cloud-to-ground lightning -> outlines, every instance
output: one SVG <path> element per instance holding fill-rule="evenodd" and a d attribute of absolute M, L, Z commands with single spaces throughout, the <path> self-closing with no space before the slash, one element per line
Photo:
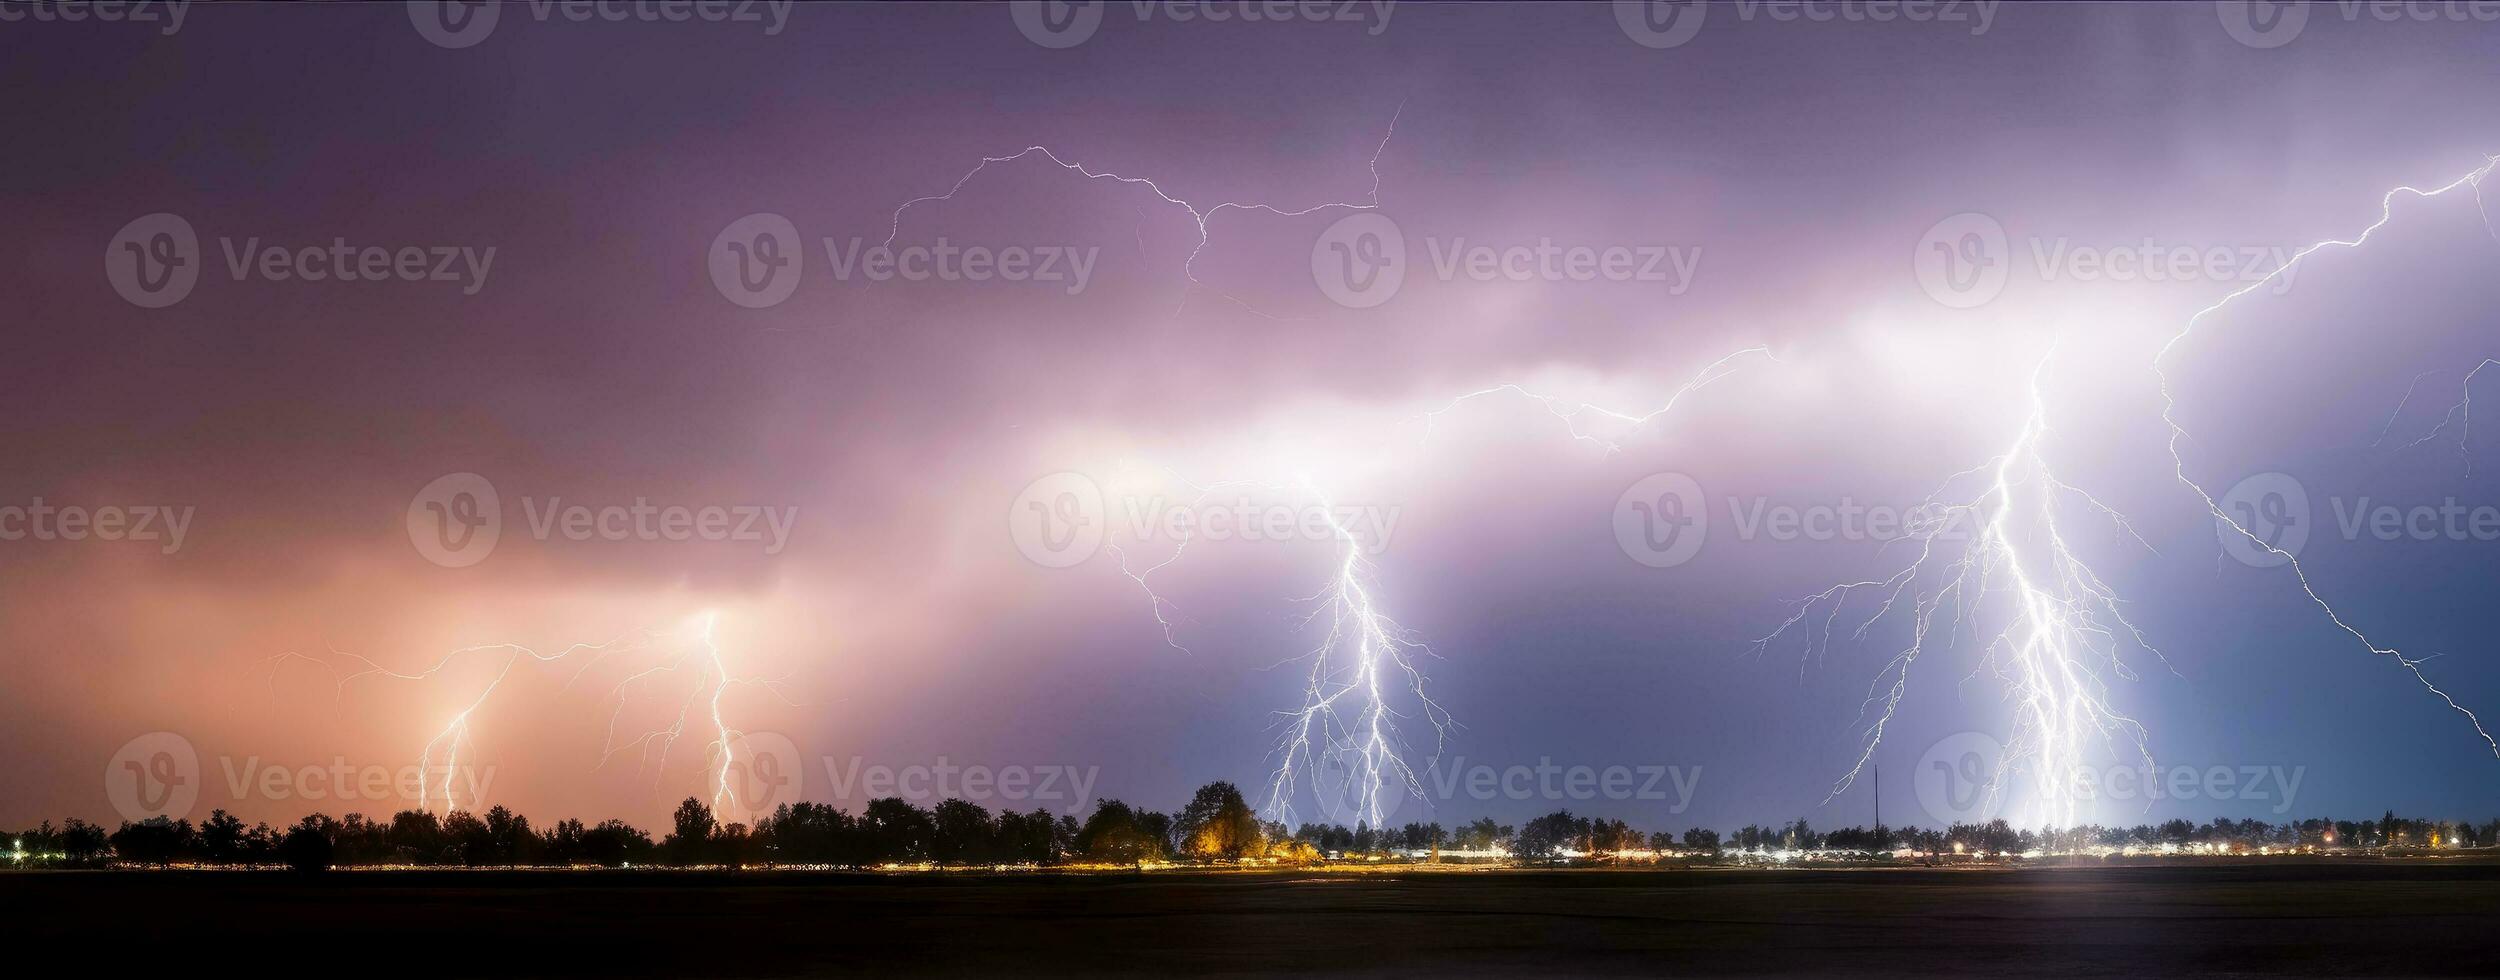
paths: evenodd
<path fill-rule="evenodd" d="M 1434 728 L 1435 758 L 1453 726 L 1449 715 L 1424 692 L 1425 678 L 1415 660 L 1431 650 L 1378 607 L 1363 546 L 1307 476 L 1290 485 L 1256 480 L 1229 480 L 1190 486 L 1199 502 L 1220 491 L 1299 492 L 1319 501 L 1344 552 L 1328 585 L 1307 600 L 1319 604 L 1305 624 L 1326 618 L 1325 635 L 1309 653 L 1288 663 L 1308 663 L 1301 707 L 1285 713 L 1265 810 L 1274 820 L 1294 821 L 1293 797 L 1306 774 L 1315 795 L 1327 794 L 1318 781 L 1325 759 L 1342 761 L 1354 819 L 1377 825 L 1384 816 L 1382 797 L 1393 781 L 1420 790 L 1418 778 L 1396 726 L 1399 718 L 1421 716 Z M 1295 207 L 1231 201 L 1202 206 L 1174 195 L 1154 179 L 1092 168 L 1042 144 L 982 159 L 942 192 L 905 201 L 893 211 L 886 245 L 899 237 L 905 214 L 918 205 L 950 200 L 990 167 L 1036 156 L 1087 180 L 1106 180 L 1140 188 L 1189 214 L 1199 234 L 1181 269 L 1191 286 L 1201 286 L 1194 265 L 1211 241 L 1211 219 L 1227 209 L 1293 218 L 1331 210 L 1368 211 L 1380 207 L 1380 159 L 1395 134 L 1400 105 L 1368 162 L 1371 184 L 1365 199 Z M 1416 417 L 1427 439 L 1443 416 L 1474 400 L 1513 394 L 1563 420 L 1572 438 L 1616 453 L 1620 443 L 1582 428 L 1607 422 L 1623 430 L 1637 430 L 1668 414 L 1689 394 L 1737 372 L 1748 357 L 1772 359 L 1768 347 L 1741 348 L 1709 362 L 1654 409 L 1622 410 L 1533 390 L 1519 383 L 1494 384 L 1458 395 Z M 1116 542 L 1107 547 L 1120 572 L 1143 592 L 1166 646 L 1187 653 L 1178 636 L 1178 605 L 1155 588 L 1154 575 L 1179 562 L 1193 541 L 1193 532 L 1182 528 L 1169 554 L 1139 568 Z M 1392 691 L 1403 691 L 1414 703 L 1405 713 L 1392 706 Z"/>
<path fill-rule="evenodd" d="M 1949 478 L 1923 505 L 1905 540 L 1918 548 L 1916 556 L 1887 578 L 1843 583 L 1797 601 L 1791 615 L 1756 643 L 1757 651 L 1793 634 L 1815 655 L 1831 643 L 1835 625 L 1852 598 L 1864 592 L 1874 604 L 1848 633 L 1854 642 L 1892 618 L 1905 621 L 1910 637 L 1873 680 L 1860 710 L 1865 733 L 1855 762 L 1829 790 L 1832 797 L 1848 789 L 1872 761 L 1922 658 L 1964 631 L 1981 640 L 1982 654 L 1972 676 L 1988 671 L 2003 681 L 2014 724 L 1987 790 L 2002 794 L 2008 775 L 2028 770 L 2037 782 L 2040 821 L 2049 826 L 2075 826 L 2085 796 L 2081 776 L 2091 747 L 2114 748 L 2121 740 L 2151 763 L 2144 727 L 2110 703 L 2107 677 L 2135 678 L 2124 654 L 2130 646 L 2161 657 L 2123 613 L 2122 600 L 2074 549 L 2059 520 L 2065 508 L 2080 506 L 2142 544 L 2124 518 L 2088 493 L 2060 479 L 2047 461 L 2048 412 L 2039 381 L 2053 354 L 2031 376 L 2028 411 L 2012 443 L 1995 459 Z M 1975 479 L 1977 492 L 1960 489 Z"/>
<path fill-rule="evenodd" d="M 567 688 L 608 658 L 661 651 L 661 660 L 620 680 L 605 697 L 614 704 L 598 764 L 635 749 L 640 763 L 663 773 L 669 752 L 699 709 L 708 719 L 713 736 L 704 749 L 713 805 L 737 801 L 729 778 L 734 742 L 743 734 L 726 721 L 721 701 L 729 689 L 747 684 L 778 691 L 777 680 L 731 675 L 715 638 L 718 614 L 706 610 L 676 630 L 637 629 L 600 643 L 576 643 L 547 653 L 518 643 L 480 644 L 453 650 L 419 671 L 393 670 L 364 655 L 334 650 L 324 657 L 291 651 L 269 659 L 271 666 L 298 659 L 331 670 L 339 697 L 359 678 L 373 677 L 410 682 L 429 681 L 461 661 L 480 656 L 497 657 L 490 677 L 420 749 L 419 809 L 431 810 L 438 800 L 445 813 L 462 808 L 454 787 L 463 750 L 473 748 L 470 723 L 520 664 L 579 661 L 565 682 Z M 683 695 L 671 726 L 619 740 L 615 728 L 631 689 L 657 676 L 674 673 L 692 666 L 698 679 Z M 439 785 L 432 779 L 438 754 L 442 757 Z M 341 672 L 341 660 L 353 662 L 355 669 Z"/>
<path fill-rule="evenodd" d="M 1364 544 L 1339 516 L 1332 502 L 1305 478 L 1303 488 L 1316 500 L 1344 554 L 1327 586 L 1306 600 L 1320 604 L 1304 622 L 1326 619 L 1325 634 L 1308 654 L 1303 705 L 1285 714 L 1265 810 L 1273 820 L 1292 824 L 1297 765 L 1304 768 L 1315 796 L 1325 799 L 1329 792 L 1320 782 L 1328 755 L 1344 766 L 1345 795 L 1352 818 L 1377 829 L 1385 820 L 1382 797 L 1393 781 L 1420 795 L 1423 787 L 1407 757 L 1397 719 L 1418 715 L 1434 729 L 1434 760 L 1445 746 L 1452 719 L 1425 691 L 1425 678 L 1414 660 L 1433 654 L 1429 646 L 1379 608 L 1370 563 L 1363 557 Z M 1395 711 L 1383 683 L 1403 689 L 1414 701 L 1413 715 Z"/>
<path fill-rule="evenodd" d="M 2433 682 L 2421 666 L 2429 658 L 2412 656 L 2376 640 L 2344 617 L 2316 588 L 2300 561 L 2233 517 L 2212 493 L 2190 476 L 2180 444 L 2189 435 L 2177 416 L 2177 401 L 2165 365 L 2176 349 L 2192 335 L 2200 323 L 2241 297 L 2273 281 L 2323 249 L 2359 249 L 2393 219 L 2394 203 L 2400 196 L 2436 198 L 2462 188 L 2470 190 L 2488 231 L 2492 229 L 2479 186 L 2500 164 L 2500 157 L 2493 157 L 2481 167 L 2449 183 L 2426 191 L 2409 185 L 2396 187 L 2382 195 L 2380 217 L 2350 239 L 2328 239 L 2303 247 L 2271 275 L 2228 294 L 2190 316 L 2180 331 L 2163 346 L 2152 362 L 2163 400 L 2162 419 L 2169 429 L 2168 446 L 2177 480 L 2195 492 L 2221 527 L 2277 557 L 2292 572 L 2299 587 L 2333 625 L 2373 654 L 2387 657 L 2407 670 L 2427 691 L 2464 717 L 2495 756 L 2500 756 L 2500 744 L 2475 713 Z M 2487 359 L 2466 374 L 2466 401 L 2446 417 L 2451 420 L 2463 417 L 2459 445 L 2463 448 L 2463 425 L 2469 424 L 2472 377 L 2491 362 Z"/>

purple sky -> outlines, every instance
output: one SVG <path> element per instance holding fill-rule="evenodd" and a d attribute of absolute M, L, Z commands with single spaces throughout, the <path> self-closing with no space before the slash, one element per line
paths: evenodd
<path fill-rule="evenodd" d="M 1653 827 L 1867 819 L 1865 786 L 1824 802 L 1858 754 L 1860 704 L 1898 639 L 1750 652 L 1787 603 L 1835 583 L 1890 575 L 1906 555 L 1875 543 L 1744 540 L 1716 523 L 1693 560 L 1661 569 L 1636 563 L 1616 539 L 1617 498 L 1643 476 L 1688 474 L 1710 507 L 1904 506 L 2002 450 L 2025 420 L 2024 381 L 2054 342 L 2047 453 L 2068 480 L 2131 517 L 2143 545 L 2076 512 L 2068 527 L 2171 668 L 2132 654 L 2110 697 L 2146 727 L 2163 766 L 2283 767 L 2304 772 L 2290 816 L 2500 812 L 2500 761 L 2459 714 L 2336 630 L 2282 570 L 2233 561 L 2201 501 L 2172 475 L 2153 356 L 2191 313 L 2247 283 L 2088 280 L 2067 265 L 2041 275 L 2046 249 L 2267 250 L 2352 235 L 2379 218 L 2380 194 L 2449 183 L 2500 146 L 2500 33 L 2491 24 L 2351 21 L 2316 10 L 2295 39 L 2253 48 L 2208 5 L 2009 6 L 1972 21 L 1784 22 L 1760 8 L 1713 7 L 1691 41 L 1662 50 L 1637 45 L 1607 8 L 1396 6 L 1387 24 L 1176 21 L 1167 7 L 1106 9 L 1096 33 L 1072 48 L 1033 43 L 1005 8 L 801 6 L 776 33 L 766 23 L 544 20 L 516 4 L 472 47 L 431 44 L 401 6 L 193 9 L 167 24 L 0 22 L 14 325 L 0 363 L 0 505 L 165 506 L 193 514 L 172 542 L 0 540 L 1 824 L 113 818 L 116 751 L 157 730 L 196 752 L 200 803 L 286 819 L 308 809 L 386 811 L 415 802 L 237 795 L 231 780 L 256 766 L 403 766 L 479 694 L 501 661 L 474 655 L 424 681 L 366 677 L 341 686 L 290 652 L 351 652 L 403 673 L 474 643 L 517 642 L 548 652 L 638 629 L 678 631 L 704 609 L 733 672 L 776 685 L 733 687 L 721 701 L 734 726 L 796 745 L 806 770 L 800 795 L 857 806 L 830 771 L 907 766 L 1070 767 L 1095 773 L 1092 793 L 1167 809 L 1216 777 L 1259 785 L 1337 560 L 1330 541 L 1201 541 L 1154 579 L 1185 653 L 1167 644 L 1153 605 L 1110 553 L 1051 569 L 1021 554 L 1009 525 L 1032 481 L 1079 471 L 1114 494 L 1200 481 L 1292 482 L 1397 521 L 1374 557 L 1377 600 L 1437 650 L 1429 692 L 1463 727 L 1451 732 L 1443 766 L 1674 767 L 1700 776 L 1680 813 L 1655 798 L 1408 799 L 1395 819 L 1519 820 L 1556 807 Z M 2500 461 L 2470 473 L 2447 440 L 2409 448 L 2496 353 L 2490 315 L 2500 252 L 2471 195 L 2408 200 L 2367 250 L 2305 263 L 2282 296 L 2261 290 L 2197 331 L 2169 360 L 2189 473 L 2214 492 L 2280 470 L 2315 503 L 2311 582 L 2375 638 L 2440 655 L 2423 669 L 2462 703 L 2500 711 L 2488 540 L 2344 540 L 2329 502 L 2490 502 Z M 650 658 L 521 664 L 467 717 L 488 800 L 550 817 L 658 820 L 678 798 L 707 791 L 699 717 L 662 766 L 599 765 L 612 732 L 665 727 L 694 667 L 606 696 Z M 1342 306 L 1314 282 L 1314 246 L 1354 210 L 1216 211 L 1206 235 L 1151 187 L 1083 178 L 1038 155 L 944 193 L 984 158 L 1044 144 L 1065 161 L 1150 179 L 1200 208 L 1237 201 L 1298 210 L 1371 200 L 1404 236 L 1404 283 L 1386 303 Z M 1974 643 L 1924 661 L 1876 759 L 1890 821 L 1933 823 L 1909 773 L 1959 732 L 2006 734 L 2010 712 Z M 1062 282 L 871 282 L 838 275 L 827 242 L 1065 251 L 1088 258 L 1083 289 Z M 786 540 L 571 540 L 529 514 L 571 504 L 755 508 L 794 515 Z M 495 249 L 482 282 L 280 280 L 227 256 L 257 246 Z M 1689 280 L 1475 282 L 1435 258 L 1470 246 L 1661 249 L 1697 257 Z M 503 506 L 502 538 L 482 562 L 443 568 L 411 544 L 411 498 L 439 476 L 490 480 Z M 2009 236 L 2003 293 L 1974 309 L 1951 309 L 1921 288 L 1921 236 L 1950 215 L 1977 212 Z M 786 218 L 804 245 L 803 271 L 786 299 L 747 309 L 715 287 L 706 249 L 741 215 Z M 177 303 L 143 308 L 108 275 L 116 238 L 134 218 L 178 214 L 196 232 L 198 281 Z M 1609 430 L 1618 452 L 1515 395 L 1468 400 L 1426 430 L 1416 415 L 1512 381 L 1608 405 L 1654 409 L 1706 363 L 1768 346 L 1641 429 Z M 2143 801 L 2101 817 L 2280 816 L 2281 797 Z"/>

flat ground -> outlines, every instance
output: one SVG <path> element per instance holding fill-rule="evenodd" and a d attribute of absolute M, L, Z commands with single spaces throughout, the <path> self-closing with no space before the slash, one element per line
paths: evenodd
<path fill-rule="evenodd" d="M 156 970 L 351 975 L 585 974 L 743 976 L 922 973 L 1220 973 L 2024 976 L 2500 975 L 2500 864 L 2433 860 L 2278 861 L 2130 867 L 1845 871 L 1566 871 L 1088 875 L 850 875 L 807 873 L 529 872 L 360 872 L 305 879 L 279 873 L 79 872 L 0 874 L 0 930 L 16 949 L 136 957 Z"/>

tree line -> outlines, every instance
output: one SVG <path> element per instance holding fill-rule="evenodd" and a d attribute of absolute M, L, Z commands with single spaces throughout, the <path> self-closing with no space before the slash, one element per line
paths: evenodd
<path fill-rule="evenodd" d="M 1747 825 L 1726 836 L 1706 827 L 1643 833 L 1623 821 L 1557 811 L 1512 827 L 1485 818 L 1450 830 L 1435 822 L 1381 828 L 1314 823 L 1293 827 L 1259 820 L 1234 784 L 1216 781 L 1198 789 L 1188 804 L 1168 814 L 1101 799 L 1085 818 L 1043 810 L 998 812 L 955 798 L 926 809 L 899 798 L 872 799 L 856 815 L 825 803 L 787 803 L 753 824 L 721 823 L 701 799 L 685 799 L 660 838 L 617 819 L 591 824 L 572 818 L 541 828 L 501 805 L 479 814 L 402 809 L 385 822 L 352 813 L 337 819 L 316 812 L 284 828 L 249 825 L 220 809 L 199 823 L 158 818 L 106 829 L 75 818 L 7 836 L 12 867 L 188 866 L 293 867 L 719 867 L 1056 866 L 1415 860 L 1505 860 L 1515 862 L 1712 862 L 1800 856 L 1848 859 L 1984 857 L 2107 852 L 2252 853 L 2305 850 L 2449 849 L 2500 846 L 2500 818 L 2482 824 L 2401 818 L 2390 811 L 2378 820 L 2313 819 L 2279 824 L 2227 819 L 2032 831 L 1996 821 L 1940 828 L 1845 827 L 1821 832 L 1802 819 L 1779 826 Z"/>

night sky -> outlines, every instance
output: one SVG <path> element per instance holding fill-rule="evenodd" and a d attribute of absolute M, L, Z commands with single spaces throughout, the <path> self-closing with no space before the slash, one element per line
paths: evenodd
<path fill-rule="evenodd" d="M 1863 745 L 1862 701 L 1904 636 L 1892 625 L 1812 654 L 1794 636 L 1754 649 L 1803 596 L 1901 568 L 1903 543 L 1744 539 L 1733 507 L 1908 506 L 2015 440 L 2040 362 L 2050 465 L 2129 519 L 2141 542 L 2080 505 L 2059 518 L 2159 655 L 2122 644 L 2135 676 L 2106 685 L 2162 766 L 2298 769 L 2297 798 L 2105 801 L 2099 821 L 2500 813 L 2500 759 L 2464 715 L 2330 621 L 2285 569 L 2243 564 L 2173 466 L 2154 357 L 2196 311 L 2254 280 L 2097 278 L 2037 260 L 2064 247 L 2269 254 L 2370 227 L 2389 188 L 2448 185 L 2500 153 L 2500 27 L 2473 22 L 2381 23 L 2320 7 L 2288 44 L 2250 46 L 2204 4 L 1958 7 L 1962 21 L 1779 21 L 1760 8 L 1714 7 L 1688 43 L 1642 46 L 1605 6 L 1357 8 L 1355 22 L 1206 22 L 1114 3 L 1081 44 L 1036 44 L 1005 7 L 801 6 L 776 22 L 571 21 L 514 4 L 471 46 L 433 44 L 402 5 L 196 8 L 169 24 L 0 21 L 8 326 L 0 370 L 0 506 L 188 507 L 182 541 L 0 539 L 0 826 L 121 817 L 106 788 L 133 738 L 170 731 L 196 751 L 199 803 L 260 819 L 414 806 L 398 796 L 306 802 L 230 782 L 250 767 L 407 766 L 464 707 L 489 805 L 651 823 L 708 786 L 699 716 L 669 753 L 600 758 L 613 733 L 669 726 L 696 669 L 608 698 L 649 656 L 519 663 L 482 702 L 498 656 L 459 657 L 427 680 L 337 679 L 341 651 L 411 674 L 470 644 L 520 643 L 545 653 L 717 612 L 721 657 L 741 677 L 720 703 L 735 728 L 786 738 L 804 758 L 800 796 L 858 807 L 825 766 L 1071 767 L 1096 772 L 1091 794 L 1169 810 L 1213 778 L 1261 791 L 1319 621 L 1305 621 L 1342 557 L 1329 539 L 1199 541 L 1152 578 L 1173 632 L 1109 548 L 1062 569 L 1027 557 L 1011 530 L 1033 481 L 1072 470 L 1121 500 L 1188 497 L 1182 482 L 1313 483 L 1339 504 L 1396 517 L 1368 577 L 1379 605 L 1431 644 L 1428 693 L 1455 719 L 1440 764 L 1697 770 L 1691 798 L 1402 798 L 1393 820 L 1523 819 L 1561 807 L 1654 829 L 1873 818 L 1869 784 L 1825 801 Z M 2302 567 L 2346 622 L 2410 655 L 2458 703 L 2500 720 L 2498 534 L 2386 540 L 2337 528 L 2337 507 L 2500 504 L 2500 423 L 2438 429 L 2468 370 L 2500 351 L 2500 245 L 2469 187 L 2432 199 L 2404 196 L 2365 249 L 2325 251 L 2206 320 L 2166 358 L 2186 474 L 2218 496 L 2253 474 L 2288 473 L 2312 502 Z M 1937 824 L 1912 777 L 1943 738 L 2013 731 L 2012 708 L 1968 626 L 1922 658 L 1875 760 L 1887 822 Z M 893 242 L 1089 256 L 1083 283 L 868 280 L 827 252 Z M 1542 243 L 1697 255 L 1688 280 L 1442 275 L 1436 255 Z M 786 540 L 764 537 L 534 532 L 533 509 L 636 501 L 791 514 Z M 1625 488 L 1660 472 L 1690 476 L 1712 522 L 1700 552 L 1666 568 L 1631 560 L 1614 527 Z M 408 522 L 421 488 L 461 472 L 489 480 L 503 512 L 492 554 L 458 568 L 428 560 Z M 1403 284 L 1376 306 L 1334 303 L 1315 272 L 1333 223 L 1359 212 L 1391 218 L 1407 246 Z M 2003 290 L 1970 309 L 1940 303 L 1915 270 L 1938 222 L 1975 211 L 2006 233 Z M 752 308 L 714 281 L 715 240 L 752 213 L 786 217 L 805 245 L 795 290 Z M 403 281 L 282 280 L 230 253 L 334 245 L 494 257 Z M 158 309 L 127 300 L 112 277 L 125 229 L 160 212 L 194 228 L 196 286 Z M 1453 397 L 1503 384 L 1649 412 L 1718 358 L 1766 346 L 1649 423 L 1588 438 L 1526 396 Z M 959 177 L 1036 144 L 1066 161 L 1155 183 L 1089 180 L 1037 154 Z M 1110 540 L 1137 570 L 1172 552 L 1119 526 Z M 1418 770 L 1435 742 L 1420 715 L 1401 721 Z M 1291 490 L 1221 496 L 1295 507 Z"/>

